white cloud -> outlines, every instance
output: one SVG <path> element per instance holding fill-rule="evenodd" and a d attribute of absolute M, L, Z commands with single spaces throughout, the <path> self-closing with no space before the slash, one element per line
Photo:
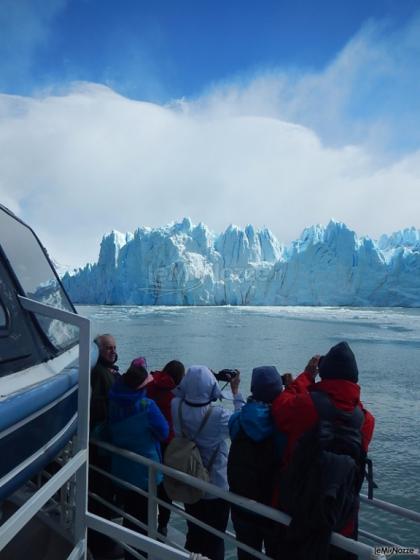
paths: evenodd
<path fill-rule="evenodd" d="M 418 61 L 420 57 L 420 11 L 418 16 L 414 17 L 403 27 L 393 29 L 390 22 L 370 22 L 343 48 L 324 70 L 317 72 L 299 69 L 272 69 L 256 75 L 217 85 L 205 95 L 187 108 L 191 111 L 204 109 L 218 115 L 254 115 L 275 117 L 287 121 L 299 123 L 316 131 L 326 144 L 336 146 L 344 146 L 350 143 L 362 144 L 370 149 L 386 149 L 388 153 L 399 153 L 403 150 L 412 149 L 420 145 L 420 127 L 413 125 L 413 120 L 420 112 L 420 74 L 418 70 Z"/>
<path fill-rule="evenodd" d="M 2 119 L 0 139 L 1 198 L 36 228 L 47 247 L 58 261 L 76 265 L 95 259 L 101 234 L 111 229 L 132 230 L 140 225 L 161 225 L 185 215 L 207 223 L 218 231 L 230 223 L 268 225 L 283 240 L 290 240 L 309 224 L 328 221 L 330 217 L 342 220 L 360 232 L 373 235 L 418 223 L 420 172 L 420 151 L 388 166 L 376 167 L 367 153 L 358 147 L 326 148 L 312 130 L 270 117 L 215 116 L 204 109 L 191 114 L 147 103 L 130 101 L 101 86 L 83 85 L 63 96 L 38 99 L 0 96 Z"/>
<path fill-rule="evenodd" d="M 96 258 L 101 234 L 114 228 L 125 232 L 141 225 L 159 226 L 189 214 L 194 222 L 203 221 L 218 232 L 230 223 L 268 225 L 282 242 L 294 239 L 306 225 L 326 222 L 332 217 L 343 221 L 359 233 L 373 236 L 411 225 L 419 227 L 420 191 L 420 150 L 413 148 L 420 126 L 418 113 L 414 112 L 404 134 L 412 133 L 410 149 L 403 154 L 389 147 L 404 137 L 395 122 L 408 118 L 397 102 L 387 114 L 386 103 L 379 111 L 368 94 L 399 76 L 406 86 L 419 78 L 410 78 L 403 54 L 417 52 L 420 41 L 413 32 L 414 22 L 396 39 L 395 33 L 387 40 L 380 29 L 369 27 L 356 37 L 321 74 L 265 73 L 245 83 L 224 84 L 191 101 L 183 100 L 164 107 L 155 104 L 129 100 L 101 85 L 77 84 L 60 95 L 28 98 L 0 95 L 0 198 L 37 230 L 52 255 L 61 263 L 79 265 Z M 413 107 L 418 102 L 414 95 L 409 100 Z"/>

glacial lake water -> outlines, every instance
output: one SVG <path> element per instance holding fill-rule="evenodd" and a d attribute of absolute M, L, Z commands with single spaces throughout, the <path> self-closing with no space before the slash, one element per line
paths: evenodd
<path fill-rule="evenodd" d="M 78 306 L 79 312 L 92 320 L 94 334 L 109 332 L 117 338 L 120 368 L 124 370 L 133 358 L 142 355 L 146 356 L 150 370 L 161 368 L 170 359 L 179 359 L 187 365 L 204 364 L 214 369 L 237 368 L 241 371 L 241 390 L 244 396 L 248 395 L 251 369 L 258 365 L 276 365 L 280 372 L 300 373 L 312 355 L 326 353 L 331 346 L 342 340 L 347 340 L 355 353 L 359 367 L 362 403 L 376 416 L 376 427 L 369 453 L 374 463 L 375 479 L 379 487 L 375 493 L 376 497 L 420 512 L 420 309 L 380 308 L 252 307 L 149 307 L 127 306 Z M 402 545 L 420 547 L 420 525 L 363 505 L 360 517 L 360 524 L 362 528 Z"/>

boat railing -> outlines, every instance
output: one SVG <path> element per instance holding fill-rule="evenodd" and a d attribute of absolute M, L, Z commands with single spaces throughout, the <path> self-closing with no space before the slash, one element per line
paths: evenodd
<path fill-rule="evenodd" d="M 19 296 L 21 304 L 28 311 L 41 314 L 76 326 L 79 330 L 79 375 L 77 429 L 73 454 L 61 468 L 54 474 L 8 519 L 0 527 L 0 551 L 4 549 L 23 527 L 31 521 L 54 496 L 57 492 L 71 481 L 75 481 L 74 504 L 73 549 L 67 559 L 74 560 L 87 557 L 87 529 L 93 529 L 121 543 L 125 547 L 134 547 L 147 554 L 149 559 L 160 560 L 175 560 L 200 557 L 189 553 L 180 545 L 157 533 L 157 509 L 159 504 L 216 535 L 223 538 L 226 542 L 252 553 L 256 558 L 267 559 L 265 555 L 238 542 L 232 533 L 222 533 L 187 514 L 181 505 L 164 503 L 157 496 L 156 473 L 160 471 L 205 492 L 279 523 L 288 524 L 290 519 L 286 514 L 251 500 L 246 499 L 136 454 L 97 440 L 91 442 L 113 453 L 119 454 L 148 467 L 149 483 L 147 492 L 135 487 L 92 465 L 91 467 L 119 484 L 148 497 L 148 522 L 146 526 L 131 517 L 133 523 L 148 532 L 146 536 L 111 521 L 97 516 L 87 510 L 88 482 L 89 408 L 90 382 L 90 321 L 82 316 L 52 307 L 24 297 Z M 334 532 L 331 540 L 333 544 L 356 555 L 359 559 L 384 558 L 376 553 L 372 546 L 346 538 Z M 420 514 L 379 500 L 371 500 L 370 504 L 415 521 L 420 522 Z M 27 460 L 0 480 L 0 488 L 7 484 L 11 476 L 15 476 L 26 468 Z M 364 536 L 378 543 L 398 545 L 364 532 Z M 127 514 L 112 504 L 108 504 L 118 515 L 127 518 Z M 145 557 L 133 549 L 133 555 L 140 559 Z M 102 498 L 93 494 L 93 498 L 103 502 Z M 45 446 L 51 445 L 51 439 Z"/>
<path fill-rule="evenodd" d="M 171 505 L 157 497 L 157 487 L 155 481 L 156 473 L 160 471 L 164 474 L 176 479 L 215 497 L 223 499 L 234 505 L 238 506 L 276 522 L 286 525 L 290 523 L 290 517 L 281 511 L 226 491 L 214 485 L 195 478 L 149 459 L 99 440 L 91 440 L 92 443 L 111 453 L 116 453 L 133 461 L 148 467 L 148 474 L 149 486 L 147 492 L 132 485 L 93 465 L 90 468 L 106 476 L 111 480 L 148 498 L 148 524 L 146 525 L 130 517 L 130 521 L 147 531 L 148 536 L 153 539 L 158 538 L 173 546 L 177 546 L 177 543 L 157 533 L 157 506 L 161 505 L 188 521 L 193 522 L 204 529 L 219 537 L 223 538 L 226 543 L 239 548 L 262 560 L 269 557 L 238 541 L 233 533 L 228 532 L 222 533 L 187 514 L 181 504 L 175 504 Z M 376 552 L 374 547 L 361 542 L 350 539 L 334 532 L 330 542 L 338 547 L 354 554 L 361 559 L 381 558 L 381 554 Z M 370 505 L 411 520 L 420 523 L 420 514 L 414 511 L 399 507 L 381 500 L 369 500 L 364 494 L 361 498 L 363 503 L 367 501 Z M 407 548 L 376 535 L 360 530 L 360 535 L 378 545 L 398 549 Z M 95 494 L 91 494 L 91 497 L 106 505 L 117 514 L 123 517 L 128 517 L 124 512 Z M 109 532 L 101 531 L 109 536 Z"/>
<path fill-rule="evenodd" d="M 0 527 L 0 551 L 4 549 L 21 530 L 34 518 L 59 490 L 67 484 L 72 478 L 76 478 L 74 537 L 79 549 L 85 553 L 86 549 L 86 525 L 85 514 L 87 506 L 89 414 L 90 368 L 90 321 L 77 314 L 59 309 L 22 296 L 18 296 L 22 307 L 30 312 L 37 313 L 73 325 L 79 329 L 79 368 L 78 413 L 70 422 L 77 422 L 77 433 L 73 456 L 9 518 Z M 5 487 L 11 479 L 24 471 L 27 466 L 52 446 L 59 434 L 55 434 L 47 443 L 32 456 L 19 464 L 13 471 L 6 474 L 0 481 L 0 488 Z M 13 426 L 0 435 L 2 438 L 18 426 Z"/>
<path fill-rule="evenodd" d="M 191 558 L 190 554 L 185 551 L 172 547 L 153 538 L 145 536 L 99 517 L 87 511 L 88 479 L 89 414 L 91 354 L 90 337 L 90 320 L 72 312 L 59 309 L 22 296 L 18 296 L 22 307 L 30 312 L 40 314 L 73 325 L 79 329 L 79 369 L 77 414 L 69 422 L 77 422 L 76 434 L 74 442 L 72 456 L 68 457 L 65 462 L 57 472 L 48 474 L 48 480 L 39 488 L 7 519 L 0 526 L 0 554 L 7 546 L 32 519 L 39 514 L 45 514 L 45 506 L 52 503 L 56 494 L 70 483 L 74 483 L 72 538 L 73 548 L 68 556 L 68 560 L 87 559 L 87 528 L 93 529 L 103 533 L 121 542 L 141 549 L 157 560 L 178 560 Z M 37 460 L 42 453 L 50 449 L 60 434 L 56 434 L 38 450 L 35 454 L 23 461 L 0 479 L 0 489 L 5 488 L 12 479 L 24 473 L 26 468 Z M 10 434 L 16 429 L 34 417 L 29 417 L 19 422 L 0 433 L 0 438 Z"/>
<path fill-rule="evenodd" d="M 22 296 L 18 296 L 22 307 L 30 312 L 40 314 L 73 325 L 79 329 L 79 369 L 77 414 L 69 422 L 77 422 L 76 435 L 72 454 L 55 474 L 49 474 L 47 481 L 39 488 L 7 519 L 0 526 L 0 554 L 7 546 L 34 517 L 41 513 L 47 504 L 51 504 L 55 495 L 69 483 L 74 481 L 73 525 L 72 538 L 73 548 L 68 557 L 69 560 L 76 560 L 87 557 L 87 528 L 94 529 L 112 536 L 117 540 L 145 551 L 152 557 L 161 560 L 177 560 L 191 558 L 190 554 L 161 542 L 153 538 L 147 537 L 96 516 L 87 511 L 88 479 L 89 410 L 90 386 L 90 321 L 80 315 L 53 307 Z M 10 481 L 24 472 L 27 467 L 38 459 L 40 455 L 51 448 L 60 434 L 56 434 L 38 450 L 35 454 L 23 461 L 0 479 L 0 489 L 5 488 Z M 0 438 L 8 435 L 43 412 L 44 409 L 1 432 Z M 51 408 L 56 402 L 46 407 Z"/>

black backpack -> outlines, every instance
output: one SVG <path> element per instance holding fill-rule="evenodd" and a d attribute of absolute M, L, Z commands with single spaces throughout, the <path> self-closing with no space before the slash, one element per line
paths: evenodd
<path fill-rule="evenodd" d="M 230 449 L 228 458 L 227 471 L 228 480 L 230 491 L 247 498 L 255 500 L 264 504 L 269 505 L 272 498 L 275 477 L 278 470 L 278 460 L 276 456 L 275 434 L 261 441 L 257 442 L 249 437 L 245 432 L 241 426 L 239 432 L 233 440 Z"/>
<path fill-rule="evenodd" d="M 357 405 L 352 412 L 345 412 L 337 408 L 325 393 L 315 390 L 311 395 L 319 416 L 319 421 L 316 426 L 301 437 L 297 444 L 290 463 L 282 476 L 280 486 L 280 508 L 292 517 L 288 538 L 292 545 L 289 552 L 289 558 L 327 558 L 331 531 L 340 531 L 357 512 L 358 496 L 364 477 L 367 460 L 362 445 L 361 429 L 364 419 L 364 413 Z"/>

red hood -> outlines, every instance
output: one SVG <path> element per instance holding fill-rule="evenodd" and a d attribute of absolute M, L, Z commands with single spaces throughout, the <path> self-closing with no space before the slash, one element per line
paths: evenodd
<path fill-rule="evenodd" d="M 360 402 L 360 386 L 350 381 L 337 379 L 325 379 L 310 386 L 308 391 L 322 391 L 329 395 L 337 407 L 345 411 L 352 411 Z"/>
<path fill-rule="evenodd" d="M 174 381 L 172 377 L 167 374 L 163 372 L 157 371 L 153 372 L 152 371 L 153 381 L 155 386 L 161 389 L 171 390 L 175 389 L 176 386 Z"/>

